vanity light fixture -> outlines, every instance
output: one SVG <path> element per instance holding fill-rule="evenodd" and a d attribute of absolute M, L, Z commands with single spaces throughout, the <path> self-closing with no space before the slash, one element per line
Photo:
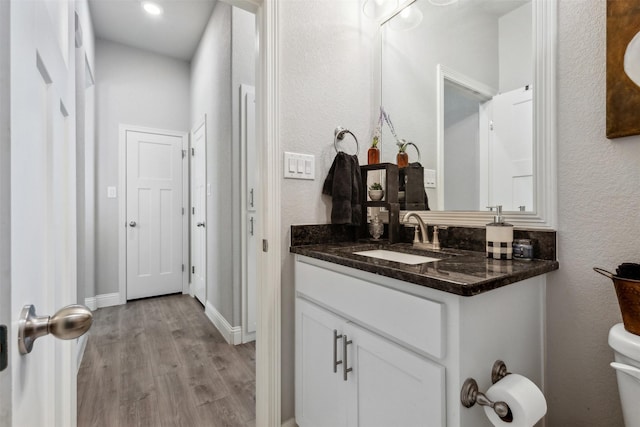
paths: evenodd
<path fill-rule="evenodd" d="M 363 12 L 366 17 L 373 20 L 379 20 L 388 15 L 395 10 L 398 6 L 398 0 L 365 0 L 363 4 Z"/>
<path fill-rule="evenodd" d="M 144 10 L 149 14 L 154 16 L 158 16 L 162 15 L 164 11 L 162 7 L 158 4 L 154 2 L 148 1 L 143 1 L 141 4 Z"/>

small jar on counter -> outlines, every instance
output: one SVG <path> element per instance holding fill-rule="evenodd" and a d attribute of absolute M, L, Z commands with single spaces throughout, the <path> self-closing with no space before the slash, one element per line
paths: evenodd
<path fill-rule="evenodd" d="M 513 242 L 513 258 L 523 260 L 533 260 L 533 247 L 531 239 L 515 239 Z"/>

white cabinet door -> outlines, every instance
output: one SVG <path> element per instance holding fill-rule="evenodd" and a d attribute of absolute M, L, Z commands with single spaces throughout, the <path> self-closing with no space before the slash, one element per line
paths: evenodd
<path fill-rule="evenodd" d="M 350 323 L 344 327 L 344 337 L 349 343 L 346 364 L 353 370 L 347 374 L 348 399 L 347 409 L 349 426 L 374 427 L 400 426 L 405 427 L 445 427 L 445 368 L 440 366 L 380 337 Z"/>
<path fill-rule="evenodd" d="M 346 426 L 346 413 L 345 400 L 346 384 L 342 379 L 342 365 L 337 365 L 337 372 L 334 373 L 334 359 L 341 360 L 342 339 L 334 340 L 334 329 L 339 335 L 344 324 L 344 320 L 300 298 L 296 298 L 295 350 L 296 354 L 295 363 L 296 374 L 295 378 L 296 386 L 296 407 L 295 412 L 297 424 L 301 427 L 337 427 Z"/>

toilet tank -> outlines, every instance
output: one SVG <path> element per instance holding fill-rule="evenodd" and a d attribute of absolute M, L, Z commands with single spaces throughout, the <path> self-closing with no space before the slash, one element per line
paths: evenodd
<path fill-rule="evenodd" d="M 640 395 L 640 336 L 630 333 L 624 329 L 623 324 L 620 323 L 613 326 L 609 333 L 609 344 L 614 351 L 615 355 L 615 363 L 610 364 L 616 371 L 619 392 L 625 425 L 628 427 L 636 426 L 640 426 L 640 405 L 637 404 L 637 400 Z"/>

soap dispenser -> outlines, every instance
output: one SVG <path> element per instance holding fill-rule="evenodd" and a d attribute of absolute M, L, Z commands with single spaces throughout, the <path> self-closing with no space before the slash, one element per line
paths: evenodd
<path fill-rule="evenodd" d="M 504 222 L 504 218 L 502 216 L 502 205 L 495 206 L 496 212 L 493 222 L 486 225 L 486 250 L 487 258 L 505 260 L 511 260 L 513 256 L 513 250 L 512 246 L 513 242 L 513 225 Z"/>

